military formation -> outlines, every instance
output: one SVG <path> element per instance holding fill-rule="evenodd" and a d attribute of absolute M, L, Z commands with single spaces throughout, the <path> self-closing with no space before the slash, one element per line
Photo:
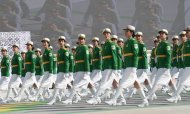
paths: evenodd
<path fill-rule="evenodd" d="M 18 102 L 45 101 L 49 106 L 59 102 L 66 104 L 78 103 L 82 98 L 86 97 L 90 98 L 85 102 L 92 105 L 104 102 L 109 105 L 125 105 L 128 99 L 138 92 L 143 102 L 137 106 L 140 107 L 144 107 L 149 106 L 149 102 L 157 98 L 156 92 L 161 86 L 163 91 L 172 97 L 165 100 L 169 102 L 174 102 L 176 103 L 181 100 L 180 93 L 186 91 L 190 85 L 190 27 L 188 27 L 177 35 L 172 36 L 173 45 L 168 42 L 168 31 L 164 29 L 159 30 L 157 37 L 154 41 L 154 47 L 151 52 L 150 61 L 148 57 L 146 45 L 143 41 L 143 32 L 135 32 L 135 26 L 129 25 L 123 29 L 126 39 L 119 38 L 117 35 L 112 34 L 112 31 L 108 28 L 103 29 L 102 32 L 105 42 L 101 43 L 99 37 L 92 37 L 92 44 L 86 44 L 86 34 L 78 34 L 78 45 L 72 47 L 67 43 L 67 39 L 64 35 L 57 38 L 57 41 L 59 48 L 55 54 L 49 38 L 43 38 L 42 41 L 43 50 L 38 48 L 34 48 L 32 40 L 26 43 L 26 52 L 19 49 L 19 45 L 15 43 L 12 47 L 14 54 L 12 58 L 8 55 L 7 50 L 4 46 L 1 50 L 2 57 L 1 64 L 1 71 L 0 88 L 1 92 L 6 90 L 6 96 L 0 96 L 0 103 L 4 104 L 12 102 Z M 179 39 L 181 42 L 179 45 Z"/>

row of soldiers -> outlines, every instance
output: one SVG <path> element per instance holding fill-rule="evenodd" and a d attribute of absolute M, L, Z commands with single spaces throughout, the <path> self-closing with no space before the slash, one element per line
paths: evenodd
<path fill-rule="evenodd" d="M 149 78 L 147 73 L 148 67 L 147 51 L 146 46 L 143 42 L 143 32 L 135 32 L 135 27 L 129 24 L 124 30 L 127 40 L 120 39 L 115 35 L 111 35 L 111 31 L 109 28 L 105 28 L 102 33 L 105 39 L 105 42 L 100 48 L 99 43 L 99 38 L 95 37 L 92 39 L 93 45 L 86 46 L 85 41 L 85 34 L 79 34 L 78 39 L 79 45 L 74 49 L 72 54 L 69 50 L 70 45 L 66 44 L 66 39 L 63 35 L 58 38 L 58 43 L 60 47 L 55 57 L 50 46 L 50 39 L 45 37 L 42 41 L 44 49 L 43 55 L 41 57 L 41 50 L 36 48 L 36 55 L 33 50 L 33 42 L 28 42 L 26 55 L 23 59 L 24 63 L 19 53 L 19 46 L 15 44 L 13 47 L 14 55 L 11 61 L 12 75 L 10 78 L 10 60 L 6 52 L 8 51 L 2 47 L 2 52 L 3 58 L 1 64 L 1 69 L 2 75 L 0 87 L 9 88 L 6 97 L 1 99 L 3 104 L 12 101 L 19 102 L 22 100 L 24 93 L 28 97 L 25 99 L 32 101 L 37 101 L 44 100 L 48 101 L 48 105 L 52 105 L 58 101 L 67 104 L 77 103 L 83 97 L 91 93 L 92 98 L 86 101 L 89 104 L 97 104 L 102 102 L 106 98 L 110 98 L 109 100 L 105 100 L 105 103 L 111 105 L 119 105 L 126 104 L 126 98 L 132 97 L 135 91 L 138 91 L 143 101 L 137 106 L 144 107 L 149 105 L 148 100 L 152 100 L 157 99 L 156 92 L 159 86 L 159 85 L 170 86 L 173 93 L 171 98 L 166 100 L 170 102 L 176 102 L 181 99 L 180 94 L 184 87 L 189 85 L 189 60 L 189 41 L 186 36 L 190 35 L 190 27 L 180 33 L 180 37 L 182 41 L 181 47 L 175 56 L 175 46 L 173 46 L 173 51 L 169 42 L 167 41 L 168 37 L 168 32 L 165 28 L 158 31 L 159 35 L 157 40 L 155 40 L 155 47 L 152 52 L 151 57 L 151 77 Z M 173 78 L 174 70 L 179 76 L 175 83 Z M 24 66 L 25 75 L 21 81 L 22 70 L 22 66 Z M 176 60 L 178 64 L 183 64 L 183 67 L 174 66 L 175 60 Z M 15 98 L 11 98 L 10 93 L 12 89 Z M 54 85 L 53 95 L 50 90 L 50 88 Z M 148 91 L 146 96 L 144 89 L 145 87 Z M 172 70 L 170 75 L 171 61 L 172 63 Z"/>

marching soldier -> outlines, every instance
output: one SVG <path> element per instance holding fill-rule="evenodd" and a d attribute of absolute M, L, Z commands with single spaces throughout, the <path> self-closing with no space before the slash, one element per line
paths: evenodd
<path fill-rule="evenodd" d="M 149 91 L 151 91 L 152 87 L 151 83 L 148 77 L 147 70 L 148 72 L 148 61 L 146 45 L 143 43 L 143 33 L 141 32 L 137 32 L 136 34 L 136 38 L 138 43 L 139 51 L 138 58 L 139 58 L 137 70 L 137 76 L 139 80 L 140 83 L 144 83 L 144 84 L 148 90 Z"/>
<path fill-rule="evenodd" d="M 76 71 L 75 75 L 73 85 L 72 91 L 68 99 L 62 102 L 65 104 L 72 104 L 73 100 L 72 102 L 74 96 L 76 96 L 76 104 L 80 99 L 80 98 L 78 94 L 79 91 L 76 91 L 82 88 L 83 89 L 87 89 L 87 86 L 88 88 L 90 84 L 92 87 L 92 83 L 90 77 L 90 70 L 89 55 L 89 51 L 88 47 L 85 43 L 85 38 L 86 38 L 85 34 L 79 34 L 78 37 L 79 42 L 79 46 L 76 48 L 75 63 L 75 73 Z"/>
<path fill-rule="evenodd" d="M 41 82 L 43 78 L 44 70 L 43 66 L 43 62 L 41 53 L 41 49 L 37 48 L 35 51 L 36 55 L 35 68 L 35 72 L 36 70 L 35 74 L 38 85 L 40 86 Z"/>
<path fill-rule="evenodd" d="M 9 83 L 8 88 L 7 94 L 5 98 L 5 99 L 1 102 L 6 103 L 10 100 L 11 89 L 12 90 L 15 97 L 16 97 L 18 93 L 17 90 L 20 86 L 22 82 L 21 80 L 22 68 L 22 60 L 21 56 L 19 52 L 19 45 L 17 44 L 15 44 L 12 46 L 14 54 L 12 58 L 11 64 L 12 68 L 12 75 Z"/>
<path fill-rule="evenodd" d="M 142 104 L 138 105 L 140 107 L 148 106 L 149 104 L 147 100 L 144 92 L 142 87 L 141 86 L 136 74 L 138 63 L 138 54 L 139 50 L 138 46 L 137 41 L 133 38 L 135 30 L 135 27 L 131 25 L 128 25 L 127 28 L 123 29 L 125 32 L 126 38 L 128 38 L 129 39 L 125 42 L 123 50 L 124 52 L 124 59 L 125 69 L 123 74 L 124 74 L 119 84 L 119 86 L 116 91 L 116 92 L 111 100 L 107 101 L 106 100 L 106 104 L 112 105 L 116 105 L 117 101 L 117 100 L 122 94 L 122 90 L 131 86 L 134 85 L 135 87 L 139 92 L 139 93 L 143 100 Z"/>
<path fill-rule="evenodd" d="M 101 48 L 99 46 L 99 39 L 98 37 L 94 37 L 92 40 L 93 44 L 93 48 L 94 46 L 93 51 L 92 64 L 92 68 L 91 79 L 93 83 L 97 86 L 99 81 L 101 80 L 102 76 L 101 69 L 102 71 L 102 59 Z"/>
<path fill-rule="evenodd" d="M 1 72 L 0 87 L 0 91 L 4 90 L 8 90 L 8 86 L 10 79 L 10 59 L 8 55 L 7 54 L 7 49 L 3 47 L 1 50 L 1 53 L 3 57 L 2 56 L 1 64 L 0 69 L 1 67 Z M 1 95 L 0 98 L 2 100 L 3 100 Z"/>
<path fill-rule="evenodd" d="M 178 66 L 178 57 L 177 53 L 179 45 L 178 46 L 179 41 L 179 37 L 176 35 L 174 35 L 172 39 L 173 43 L 172 56 L 171 67 L 172 67 L 171 71 L 171 75 L 174 83 L 175 81 L 176 83 L 176 79 L 178 78 L 179 71 Z"/>
<path fill-rule="evenodd" d="M 154 40 L 154 46 L 151 51 L 150 60 L 150 67 L 151 73 L 150 80 L 151 84 L 153 84 L 155 80 L 155 76 L 157 71 L 156 60 L 156 50 L 159 43 L 158 39 L 156 37 Z"/>
<path fill-rule="evenodd" d="M 71 83 L 73 83 L 74 79 L 73 75 L 74 73 L 74 65 L 75 67 L 74 56 L 73 54 L 70 50 L 70 44 L 67 43 L 66 42 L 65 47 L 69 52 L 69 77 L 68 77 Z"/>
<path fill-rule="evenodd" d="M 180 101 L 181 99 L 180 95 L 182 91 L 184 88 L 184 86 L 190 86 L 189 82 L 190 80 L 190 61 L 189 63 L 190 59 L 190 41 L 188 38 L 187 40 L 186 31 L 182 31 L 181 33 L 180 31 L 180 37 L 184 43 L 183 44 L 182 48 L 181 49 L 182 54 L 181 55 L 184 67 L 184 69 L 183 69 L 181 74 L 179 78 L 179 81 L 177 85 L 177 89 L 174 93 L 172 97 L 170 99 L 166 99 L 170 102 L 174 102 L 177 103 L 179 99 Z"/>
<path fill-rule="evenodd" d="M 160 37 L 161 42 L 159 43 L 157 48 L 156 51 L 156 55 L 157 67 L 158 69 L 156 73 L 155 81 L 153 85 L 152 89 L 149 93 L 148 97 L 147 98 L 151 100 L 153 100 L 157 97 L 154 97 L 154 95 L 157 90 L 159 85 L 169 85 L 173 91 L 176 91 L 176 88 L 171 78 L 170 72 L 171 64 L 171 46 L 169 42 L 167 41 L 168 37 L 167 34 L 168 36 L 168 31 L 165 29 L 163 29 L 159 31 Z"/>
<path fill-rule="evenodd" d="M 58 98 L 59 92 L 60 90 L 64 90 L 62 91 L 66 90 L 67 84 L 70 83 L 68 79 L 67 80 L 69 73 L 69 52 L 65 47 L 66 38 L 64 36 L 60 36 L 58 40 L 60 47 L 60 48 L 57 53 L 57 68 L 58 74 L 55 84 L 55 86 L 52 99 L 50 101 L 48 104 L 49 105 L 53 105 L 56 101 L 57 96 Z"/>
<path fill-rule="evenodd" d="M 90 68 L 90 72 L 92 72 L 92 63 L 93 51 L 93 45 L 91 44 L 88 45 L 89 51 L 89 58 Z"/>
<path fill-rule="evenodd" d="M 112 88 L 112 84 L 113 82 L 116 78 L 116 72 L 113 71 L 117 70 L 118 66 L 117 55 L 116 45 L 111 41 L 111 30 L 109 28 L 105 28 L 102 33 L 103 33 L 103 34 L 105 38 L 105 43 L 102 47 L 102 60 L 103 58 L 102 63 L 103 61 L 102 66 L 102 76 L 103 76 L 100 83 L 99 87 L 96 93 L 93 98 L 87 101 L 87 103 L 92 104 L 97 104 L 101 102 L 100 96 L 102 93 L 102 92 L 106 90 L 105 94 L 103 95 L 107 97 L 109 97 L 110 94 L 108 93 L 111 88 Z"/>
<path fill-rule="evenodd" d="M 26 74 L 23 81 L 22 87 L 17 97 L 13 99 L 14 101 L 19 102 L 21 101 L 24 91 L 27 96 L 27 98 L 30 98 L 31 97 L 29 92 L 28 89 L 33 87 L 33 86 L 35 83 L 37 87 L 38 87 L 35 75 L 35 64 L 36 56 L 34 52 L 33 51 L 33 43 L 34 42 L 31 41 L 27 42 L 26 47 L 27 45 L 27 50 L 25 58 L 25 66 Z"/>
<path fill-rule="evenodd" d="M 53 83 L 53 77 L 54 79 L 53 74 L 53 53 L 51 49 L 49 48 L 50 46 L 50 39 L 48 38 L 43 38 L 42 42 L 45 49 L 42 57 L 44 70 L 44 75 L 38 91 L 37 92 L 34 97 L 31 98 L 32 101 L 38 101 L 38 97 L 40 96 L 41 97 L 45 97 L 41 95 L 43 94 L 41 93 L 43 93 L 48 90 L 49 90 L 50 86 L 51 88 Z"/>
<path fill-rule="evenodd" d="M 25 66 L 24 62 L 25 64 L 26 51 L 22 51 L 21 53 L 22 61 L 22 73 L 21 77 L 22 83 L 24 80 L 24 78 L 26 74 Z"/>

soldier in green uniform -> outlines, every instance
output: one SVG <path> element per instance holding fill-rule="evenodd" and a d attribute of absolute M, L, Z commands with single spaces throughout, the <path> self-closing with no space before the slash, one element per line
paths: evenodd
<path fill-rule="evenodd" d="M 109 97 L 110 95 L 110 89 L 112 89 L 112 84 L 117 75 L 116 76 L 117 72 L 113 72 L 117 70 L 118 66 L 117 51 L 115 43 L 114 44 L 111 40 L 111 30 L 109 28 L 105 28 L 103 31 L 103 34 L 105 38 L 105 44 L 103 44 L 102 49 L 102 78 L 100 84 L 96 93 L 93 98 L 87 101 L 87 103 L 92 104 L 96 104 L 101 102 L 100 97 L 100 96 L 104 90 L 104 96 Z"/>
<path fill-rule="evenodd" d="M 34 83 L 37 87 L 38 86 L 35 75 L 35 64 L 36 56 L 33 50 L 33 43 L 32 41 L 28 41 L 26 44 L 27 48 L 26 46 L 27 50 L 25 59 L 24 63 L 25 61 L 25 66 L 26 74 L 24 78 L 24 82 L 23 80 L 21 91 L 20 89 L 18 96 L 16 98 L 12 99 L 17 102 L 20 102 L 23 96 L 24 91 L 28 99 L 32 97 L 31 96 L 28 90 L 28 89 L 33 87 Z"/>
<path fill-rule="evenodd" d="M 178 76 L 179 72 L 178 65 L 178 57 L 177 53 L 179 45 L 179 37 L 176 35 L 174 35 L 172 39 L 173 43 L 172 54 L 171 67 L 172 67 L 171 70 L 171 74 L 173 82 L 176 83 Z"/>
<path fill-rule="evenodd" d="M 25 64 L 26 51 L 22 51 L 21 53 L 22 61 L 22 73 L 21 77 L 22 83 L 24 80 L 24 78 L 26 74 L 25 66 L 24 62 Z"/>
<path fill-rule="evenodd" d="M 1 64 L 0 69 L 1 67 L 1 71 L 0 86 L 0 91 L 7 90 L 8 90 L 8 86 L 10 79 L 10 59 L 8 55 L 7 54 L 7 50 L 4 46 L 1 50 L 2 57 Z M 2 102 L 3 99 L 1 95 L 0 94 L 0 99 Z"/>
<path fill-rule="evenodd" d="M 38 97 L 40 96 L 41 98 L 45 96 L 42 96 L 42 93 L 44 93 L 50 90 L 49 89 L 51 86 L 52 88 L 53 81 L 53 77 L 54 79 L 53 74 L 53 53 L 51 49 L 49 48 L 50 44 L 50 39 L 48 38 L 43 38 L 42 42 L 45 49 L 44 52 L 42 56 L 44 71 L 44 75 L 38 91 L 37 92 L 31 99 L 33 101 L 38 101 Z"/>
<path fill-rule="evenodd" d="M 92 44 L 88 44 L 89 52 L 89 58 L 90 68 L 90 72 L 92 72 L 92 62 L 93 50 L 93 45 Z"/>
<path fill-rule="evenodd" d="M 158 46 L 156 50 L 156 54 L 157 66 L 158 69 L 156 75 L 155 82 L 153 84 L 152 90 L 150 91 L 148 96 L 147 98 L 151 100 L 154 100 L 154 95 L 158 88 L 158 86 L 162 85 L 166 86 L 164 85 L 170 85 L 171 88 L 174 92 L 176 89 L 176 88 L 173 82 L 172 81 L 171 74 L 170 76 L 171 60 L 171 46 L 169 42 L 167 41 L 168 37 L 167 34 L 168 36 L 168 31 L 165 29 L 161 29 L 159 32 L 160 36 L 160 39 L 161 41 Z"/>
<path fill-rule="evenodd" d="M 55 103 L 56 101 L 56 99 L 59 95 L 59 91 L 61 90 L 65 91 L 63 90 L 66 90 L 67 84 L 70 83 L 68 79 L 69 71 L 69 52 L 65 47 L 66 38 L 64 36 L 60 36 L 58 40 L 60 47 L 60 48 L 57 52 L 57 66 L 58 70 L 57 68 L 58 73 L 57 78 L 55 84 L 55 88 L 53 93 L 53 97 L 52 98 L 48 104 L 49 105 L 51 105 Z"/>
<path fill-rule="evenodd" d="M 57 76 L 57 55 L 55 54 L 53 54 L 53 83 L 51 88 L 54 88 L 55 87 L 55 83 Z M 51 96 L 51 94 L 48 88 L 47 92 L 49 95 L 47 96 Z M 53 53 L 53 46 L 48 47 L 52 50 Z"/>
<path fill-rule="evenodd" d="M 154 40 L 154 46 L 151 51 L 150 60 L 150 64 L 149 62 L 150 66 L 150 72 L 151 70 L 150 80 L 152 84 L 154 83 L 157 70 L 156 63 L 156 50 L 159 43 L 158 39 L 156 37 Z"/>
<path fill-rule="evenodd" d="M 92 85 L 90 77 L 90 70 L 89 55 L 89 51 L 88 47 L 85 43 L 85 34 L 79 34 L 78 37 L 79 44 L 76 49 L 75 62 L 75 73 L 76 71 L 74 78 L 73 86 L 72 91 L 68 99 L 62 102 L 65 104 L 71 104 L 74 96 L 76 96 L 76 103 L 80 100 L 80 96 L 79 98 L 78 93 L 80 90 L 82 86 L 82 89 L 87 89 L 88 85 Z"/>
<path fill-rule="evenodd" d="M 16 97 L 18 93 L 17 90 L 20 86 L 22 82 L 21 80 L 22 68 L 22 60 L 21 56 L 19 52 L 19 46 L 18 44 L 14 44 L 12 47 L 14 54 L 11 61 L 12 73 L 12 75 L 9 83 L 8 88 L 7 94 L 5 98 L 2 102 L 5 103 L 9 101 L 10 99 L 11 90 L 13 91 L 14 97 Z"/>
<path fill-rule="evenodd" d="M 98 82 L 101 80 L 102 76 L 101 69 L 102 71 L 102 58 L 101 47 L 99 45 L 99 39 L 98 37 L 94 37 L 92 40 L 93 44 L 93 48 L 94 46 L 93 51 L 92 64 L 92 68 L 91 79 L 93 83 L 97 86 L 98 86 Z"/>
<path fill-rule="evenodd" d="M 118 86 L 116 85 L 118 84 L 120 79 L 121 79 L 121 73 L 123 61 L 122 60 L 122 55 L 123 57 L 122 52 L 122 48 L 117 44 L 118 38 L 118 36 L 116 35 L 112 35 L 112 38 L 111 39 L 114 44 L 115 42 L 117 53 L 117 62 L 118 60 L 117 64 L 118 63 L 117 67 L 118 65 L 117 69 L 116 73 L 117 71 L 117 79 L 114 81 L 117 81 L 113 83 L 118 83 L 115 85 L 115 84 L 113 85 Z M 114 87 L 116 88 L 118 87 Z"/>
<path fill-rule="evenodd" d="M 148 62 L 147 58 L 148 59 L 147 55 L 147 51 L 146 46 L 143 41 L 143 33 L 141 32 L 137 32 L 136 35 L 136 39 L 138 43 L 139 51 L 138 58 L 139 58 L 137 70 L 137 76 L 139 80 L 140 83 L 143 83 L 148 90 L 149 92 L 152 88 L 152 85 L 148 77 L 148 73 L 147 75 L 148 69 Z"/>
<path fill-rule="evenodd" d="M 121 48 L 122 60 L 122 65 L 121 76 L 123 76 L 124 65 L 123 52 L 124 42 L 123 38 L 119 38 L 117 42 L 118 46 Z"/>
<path fill-rule="evenodd" d="M 181 53 L 182 51 L 181 55 L 182 63 L 183 67 L 184 67 L 182 71 L 180 70 L 179 76 L 180 75 L 178 84 L 177 85 L 177 89 L 171 98 L 167 99 L 169 102 L 173 102 L 177 103 L 179 99 L 180 101 L 181 99 L 180 95 L 182 91 L 183 91 L 185 86 L 190 86 L 189 81 L 190 83 L 190 40 L 188 39 L 187 38 L 186 34 L 188 33 L 186 32 L 190 32 L 189 31 L 187 27 L 186 31 L 184 31 L 180 32 L 180 39 L 181 37 L 183 44 L 182 42 Z M 180 44 L 179 48 L 181 46 Z"/>
<path fill-rule="evenodd" d="M 70 51 L 70 44 L 67 43 L 66 42 L 65 47 L 69 52 L 69 77 L 68 77 L 71 83 L 72 84 L 74 80 L 74 76 L 73 78 L 74 72 L 74 67 L 75 65 L 73 52 Z"/>
<path fill-rule="evenodd" d="M 124 69 L 124 74 L 119 84 L 119 86 L 116 91 L 116 92 L 111 100 L 105 102 L 110 105 L 116 105 L 117 101 L 118 98 L 123 94 L 122 91 L 125 88 L 127 88 L 133 85 L 139 92 L 139 93 L 143 100 L 142 104 L 138 105 L 140 107 L 148 106 L 149 105 L 142 87 L 141 86 L 136 74 L 138 63 L 138 56 L 139 50 L 137 41 L 133 38 L 135 33 L 135 27 L 131 25 L 129 25 L 124 29 L 123 30 L 125 31 L 125 35 L 127 39 L 127 41 L 125 42 L 123 50 L 124 54 L 124 61 L 125 67 L 124 65 L 125 71 Z M 126 104 L 126 102 L 123 103 Z"/>
<path fill-rule="evenodd" d="M 38 47 L 35 51 L 36 55 L 35 68 L 36 73 L 35 71 L 35 73 L 36 79 L 38 83 L 39 87 L 41 82 L 42 81 L 44 72 L 43 63 L 41 51 L 40 47 L 39 49 Z"/>

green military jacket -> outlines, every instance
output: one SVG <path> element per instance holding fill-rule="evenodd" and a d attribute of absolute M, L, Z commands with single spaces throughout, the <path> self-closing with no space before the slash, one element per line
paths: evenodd
<path fill-rule="evenodd" d="M 178 47 L 178 45 L 174 45 L 172 51 L 172 59 L 171 66 L 174 67 L 178 67 L 178 57 L 177 53 L 179 45 Z"/>
<path fill-rule="evenodd" d="M 4 55 L 1 61 L 1 76 L 9 77 L 10 75 L 10 59 L 8 55 L 5 56 Z"/>
<path fill-rule="evenodd" d="M 150 61 L 150 67 L 152 68 L 156 67 L 156 60 L 155 62 L 156 56 L 156 48 L 155 47 L 151 50 Z"/>
<path fill-rule="evenodd" d="M 26 72 L 36 73 L 35 72 L 35 63 L 36 57 L 35 53 L 31 50 L 32 51 L 28 51 L 26 52 L 25 63 L 25 68 Z"/>
<path fill-rule="evenodd" d="M 53 74 L 57 74 L 57 55 L 55 54 L 53 54 Z"/>
<path fill-rule="evenodd" d="M 53 73 L 53 54 L 51 49 L 45 49 L 45 50 L 42 57 L 44 70 L 46 72 Z"/>
<path fill-rule="evenodd" d="M 158 68 L 170 68 L 171 66 L 171 46 L 168 41 L 161 41 L 158 46 L 156 51 L 157 65 Z"/>
<path fill-rule="evenodd" d="M 183 43 L 179 45 L 177 51 L 177 56 L 178 64 L 178 68 L 185 68 L 185 66 L 183 60 L 183 56 L 182 58 L 183 53 L 184 43 Z"/>
<path fill-rule="evenodd" d="M 21 77 L 25 77 L 26 73 L 25 65 L 25 61 L 22 57 L 22 73 Z"/>
<path fill-rule="evenodd" d="M 138 57 L 139 59 L 138 63 L 138 67 L 136 68 L 141 69 L 148 69 L 148 65 L 147 56 L 147 51 L 146 47 L 144 43 L 140 43 L 139 41 L 138 45 L 139 49 Z"/>
<path fill-rule="evenodd" d="M 62 72 L 63 73 L 68 73 L 69 71 L 69 51 L 65 49 L 61 48 L 60 48 L 57 53 L 57 63 L 58 73 Z"/>
<path fill-rule="evenodd" d="M 102 70 L 111 69 L 117 70 L 118 68 L 118 64 L 117 53 L 117 49 L 115 43 L 113 43 L 113 42 L 109 40 L 110 41 L 106 41 L 105 43 L 102 47 L 102 57 L 103 61 L 102 66 Z"/>
<path fill-rule="evenodd" d="M 81 72 L 79 71 L 84 72 L 90 72 L 90 68 L 89 57 L 89 50 L 87 45 L 80 45 L 76 48 L 75 63 L 75 72 Z"/>
<path fill-rule="evenodd" d="M 89 58 L 90 68 L 90 72 L 92 72 L 92 57 L 93 57 L 92 53 L 89 53 Z"/>
<path fill-rule="evenodd" d="M 122 56 L 122 48 L 116 44 L 114 45 L 116 45 L 117 55 L 118 65 L 117 69 L 120 70 L 122 69 L 122 63 L 123 65 Z"/>
<path fill-rule="evenodd" d="M 13 55 L 11 63 L 12 67 L 12 74 L 14 74 L 21 75 L 22 71 L 22 59 L 20 53 L 14 53 L 14 55 Z"/>
<path fill-rule="evenodd" d="M 126 41 L 125 41 L 123 50 L 124 56 L 124 68 L 133 67 L 137 67 L 138 65 L 138 52 L 139 54 L 138 44 L 136 40 L 137 39 L 135 39 L 131 37 L 132 38 L 130 38 Z"/>
<path fill-rule="evenodd" d="M 190 40 L 187 40 L 187 42 L 185 42 L 185 44 L 183 48 L 183 59 L 185 67 L 190 67 Z"/>
<path fill-rule="evenodd" d="M 92 64 L 93 70 L 102 70 L 102 59 L 101 48 L 96 46 L 96 47 L 93 48 L 93 53 Z"/>
<path fill-rule="evenodd" d="M 35 75 L 37 75 L 42 76 L 44 72 L 43 64 L 42 57 L 41 56 L 37 56 L 36 58 L 35 65 L 35 71 L 36 71 Z"/>
<path fill-rule="evenodd" d="M 72 52 L 69 52 L 69 72 L 72 73 L 74 72 L 74 69 L 75 65 L 74 56 Z"/>

